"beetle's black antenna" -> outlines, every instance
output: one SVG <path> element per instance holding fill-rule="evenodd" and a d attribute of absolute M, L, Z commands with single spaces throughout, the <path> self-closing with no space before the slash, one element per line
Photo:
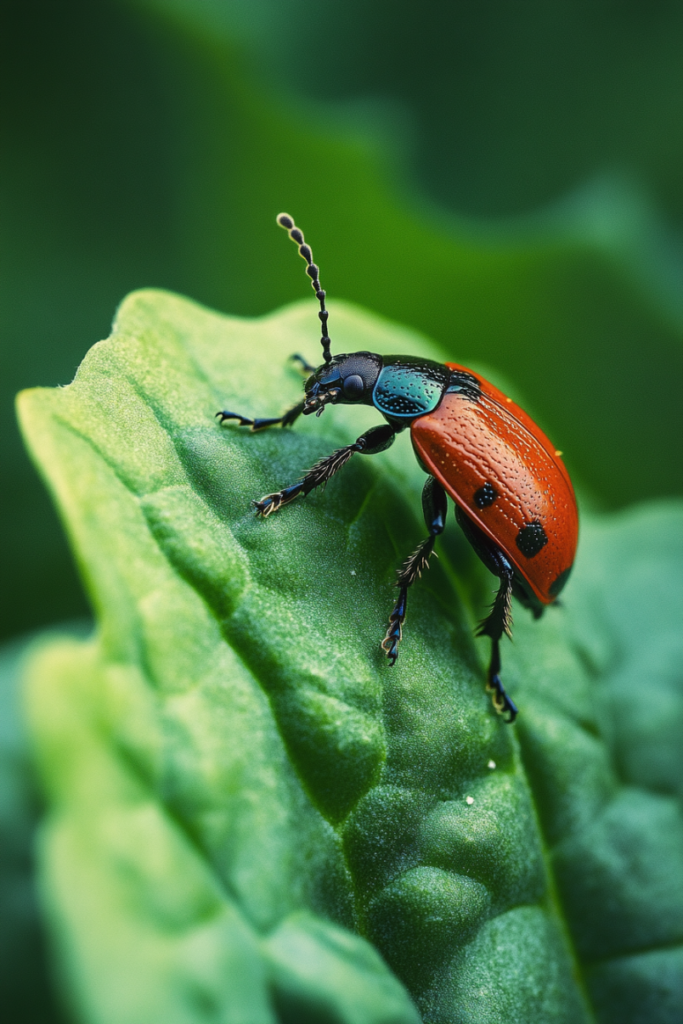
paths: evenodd
<path fill-rule="evenodd" d="M 298 245 L 299 253 L 307 263 L 307 273 L 311 279 L 312 286 L 320 303 L 320 311 L 318 315 L 322 325 L 322 333 L 321 342 L 323 349 L 324 361 L 327 365 L 331 360 L 331 340 L 328 334 L 327 323 L 329 314 L 325 307 L 325 301 L 326 293 L 321 287 L 319 279 L 319 268 L 313 261 L 311 248 L 305 241 L 303 233 L 296 225 L 292 217 L 286 213 L 280 213 L 277 217 L 277 223 L 288 232 L 291 239 Z"/>

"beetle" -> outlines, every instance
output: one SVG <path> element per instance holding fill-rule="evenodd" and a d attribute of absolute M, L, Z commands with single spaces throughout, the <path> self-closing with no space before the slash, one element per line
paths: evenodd
<path fill-rule="evenodd" d="M 408 426 L 416 458 L 427 476 L 421 499 L 428 535 L 398 570 L 398 598 L 391 612 L 382 646 L 390 665 L 395 665 L 403 632 L 409 589 L 425 569 L 446 521 L 448 495 L 454 502 L 457 521 L 481 561 L 500 581 L 494 602 L 476 632 L 492 641 L 486 681 L 495 709 L 511 723 L 519 711 L 501 683 L 500 641 L 503 635 L 512 636 L 512 594 L 537 618 L 557 599 L 570 574 L 578 540 L 578 511 L 571 481 L 560 454 L 540 429 L 518 405 L 480 375 L 456 363 L 442 363 L 408 355 L 383 356 L 366 351 L 332 356 L 325 298 L 311 250 L 291 216 L 281 212 L 276 221 L 297 245 L 321 308 L 323 363 L 317 368 L 295 355 L 306 375 L 304 398 L 278 418 L 251 418 L 226 410 L 215 413 L 221 424 L 233 420 L 256 431 L 275 426 L 291 426 L 300 415 L 321 415 L 329 404 L 372 405 L 387 422 L 369 429 L 352 442 L 321 459 L 298 481 L 252 503 L 258 515 L 265 518 L 329 480 L 357 453 L 370 456 L 386 450 Z"/>

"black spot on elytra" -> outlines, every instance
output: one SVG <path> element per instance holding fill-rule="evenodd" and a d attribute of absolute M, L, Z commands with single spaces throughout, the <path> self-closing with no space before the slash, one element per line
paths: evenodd
<path fill-rule="evenodd" d="M 563 589 L 568 579 L 572 569 L 571 565 L 570 567 L 561 572 L 549 588 L 550 595 L 556 597 Z"/>
<path fill-rule="evenodd" d="M 516 540 L 517 545 L 520 550 L 527 558 L 531 558 L 538 554 L 543 547 L 548 543 L 548 539 L 540 522 L 535 521 L 527 524 L 519 530 Z"/>
<path fill-rule="evenodd" d="M 493 504 L 493 503 L 498 496 L 498 493 L 491 483 L 487 481 L 484 485 L 477 490 L 474 495 L 474 504 L 480 509 L 486 508 Z"/>

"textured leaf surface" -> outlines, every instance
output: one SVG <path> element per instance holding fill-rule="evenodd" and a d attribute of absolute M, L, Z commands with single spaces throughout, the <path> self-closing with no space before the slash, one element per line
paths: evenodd
<path fill-rule="evenodd" d="M 65 641 L 36 653 L 29 675 L 29 711 L 51 811 L 42 839 L 42 890 L 71 999 L 86 1022 L 191 1021 L 478 1022 L 672 1022 L 680 995 L 683 928 L 683 840 L 679 801 L 682 702 L 675 583 L 681 560 L 680 506 L 660 506 L 587 527 L 565 608 L 534 625 L 518 610 L 515 645 L 505 650 L 506 681 L 523 708 L 518 731 L 504 726 L 491 709 L 471 628 L 491 588 L 454 530 L 445 535 L 440 558 L 414 590 L 400 662 L 389 670 L 378 647 L 392 603 L 394 570 L 424 532 L 417 517 L 422 480 L 406 437 L 375 459 L 355 458 L 327 488 L 262 523 L 250 509 L 249 500 L 299 478 L 304 468 L 378 419 L 370 410 L 337 409 L 291 430 L 254 434 L 213 421 L 216 408 L 233 408 L 247 415 L 276 414 L 295 401 L 301 387 L 284 357 L 295 350 L 317 357 L 309 302 L 255 322 L 221 317 L 173 295 L 142 291 L 125 300 L 110 339 L 91 350 L 70 388 L 25 393 L 20 406 L 25 434 L 65 519 L 98 616 L 98 636 L 89 644 Z M 423 338 L 339 304 L 332 320 L 335 348 L 436 354 Z"/>

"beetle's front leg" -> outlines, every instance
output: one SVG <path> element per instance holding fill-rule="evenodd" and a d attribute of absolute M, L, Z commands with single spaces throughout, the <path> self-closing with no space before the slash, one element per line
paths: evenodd
<path fill-rule="evenodd" d="M 266 517 L 292 501 L 301 494 L 306 495 L 319 486 L 325 483 L 347 463 L 354 454 L 358 453 L 367 455 L 376 454 L 387 449 L 394 441 L 396 432 L 394 428 L 388 425 L 381 425 L 370 429 L 358 437 L 354 443 L 338 449 L 316 463 L 300 481 L 277 492 L 265 496 L 259 500 L 252 503 L 259 515 Z"/>
<path fill-rule="evenodd" d="M 217 412 L 215 417 L 220 417 L 221 426 L 226 421 L 235 419 L 239 421 L 238 426 L 250 426 L 252 431 L 256 431 L 279 424 L 284 427 L 292 425 L 304 410 L 305 400 L 302 400 L 290 409 L 282 416 L 278 418 L 258 418 L 252 419 L 226 410 Z"/>

